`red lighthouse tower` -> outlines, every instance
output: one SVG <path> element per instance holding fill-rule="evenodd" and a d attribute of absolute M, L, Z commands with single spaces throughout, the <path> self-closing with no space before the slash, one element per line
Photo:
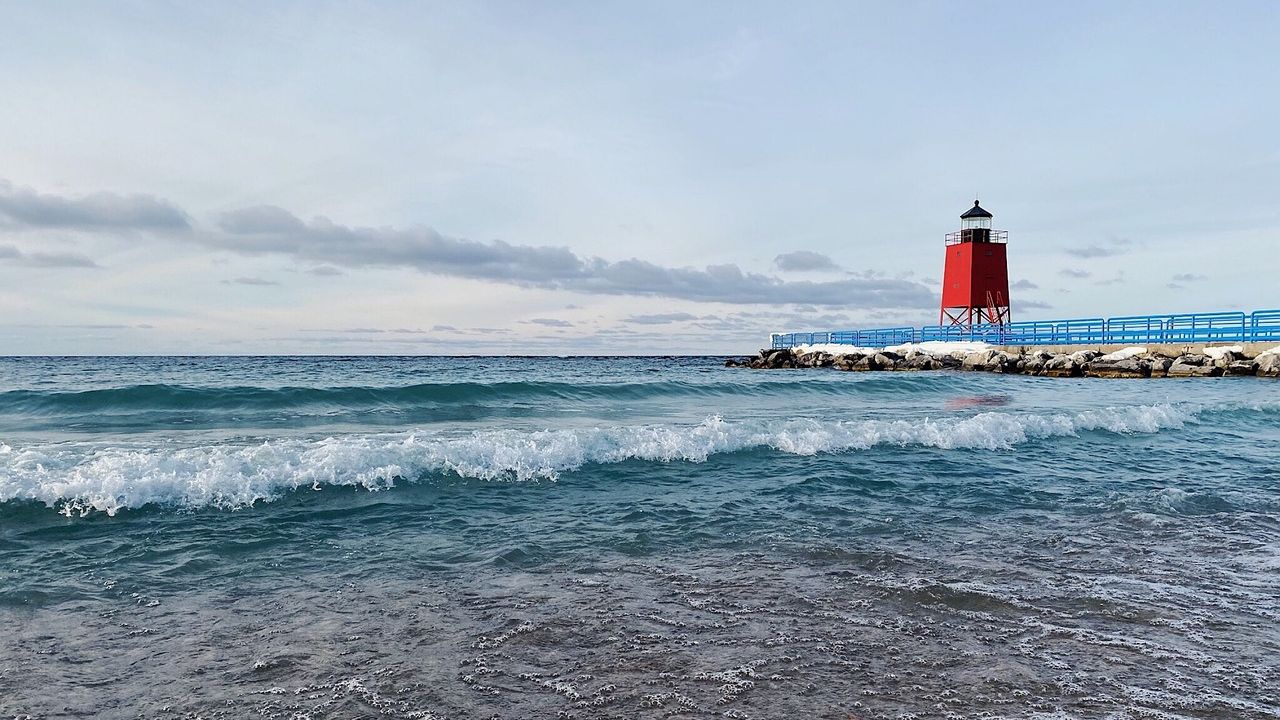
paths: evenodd
<path fill-rule="evenodd" d="M 970 326 L 980 324 L 1006 324 L 1010 322 L 1009 291 L 1006 250 L 1008 231 L 991 229 L 992 215 L 975 201 L 973 206 L 960 216 L 962 223 L 961 230 L 945 235 L 946 254 L 939 325 L 946 326 Z"/>

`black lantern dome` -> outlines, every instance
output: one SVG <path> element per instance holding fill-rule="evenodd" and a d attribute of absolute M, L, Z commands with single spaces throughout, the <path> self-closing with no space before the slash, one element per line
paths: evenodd
<path fill-rule="evenodd" d="M 989 219 L 993 217 L 993 215 L 979 205 L 979 201 L 975 199 L 973 207 L 969 209 L 959 217 L 963 220 L 978 218 L 985 218 Z"/>

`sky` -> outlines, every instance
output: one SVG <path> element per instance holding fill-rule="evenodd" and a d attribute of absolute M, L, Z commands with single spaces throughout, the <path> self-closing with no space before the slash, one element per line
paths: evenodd
<path fill-rule="evenodd" d="M 768 333 L 936 323 L 944 240 L 976 196 L 1008 233 L 1013 320 L 1280 308 L 1280 2 L 570 2 L 0 2 L 0 354 L 747 354 L 768 343 Z"/>

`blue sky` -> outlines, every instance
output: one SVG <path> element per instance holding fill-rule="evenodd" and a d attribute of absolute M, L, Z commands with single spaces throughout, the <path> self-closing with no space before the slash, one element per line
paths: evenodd
<path fill-rule="evenodd" d="M 1014 319 L 1274 307 L 1280 263 L 1279 3 L 802 3 L 792 7 L 749 3 L 0 3 L 0 353 L 133 353 L 748 352 L 774 331 L 920 323 L 935 320 L 943 238 L 977 192 L 1009 235 Z"/>

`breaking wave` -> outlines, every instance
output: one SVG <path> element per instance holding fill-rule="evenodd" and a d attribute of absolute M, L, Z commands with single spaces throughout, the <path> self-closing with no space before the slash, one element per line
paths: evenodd
<path fill-rule="evenodd" d="M 1007 450 L 1023 443 L 1096 431 L 1117 434 L 1153 433 L 1198 421 L 1206 408 L 1171 403 L 1056 414 L 983 413 L 964 418 L 827 422 L 802 418 L 732 422 L 715 415 L 696 425 L 621 426 L 527 432 L 512 430 L 478 431 L 463 437 L 413 433 L 344 435 L 319 439 L 279 438 L 255 444 L 219 444 L 182 447 L 112 446 L 66 443 L 13 447 L 0 443 L 0 502 L 37 501 L 70 516 L 135 508 L 150 504 L 186 508 L 243 508 L 297 489 L 348 485 L 377 491 L 402 483 L 449 475 L 481 480 L 548 481 L 585 466 L 633 461 L 700 463 L 717 454 L 762 450 L 801 455 L 854 452 L 882 446 L 991 450 Z"/>

